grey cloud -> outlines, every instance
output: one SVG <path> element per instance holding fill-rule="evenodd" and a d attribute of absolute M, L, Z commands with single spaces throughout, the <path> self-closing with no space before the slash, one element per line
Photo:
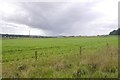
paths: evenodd
<path fill-rule="evenodd" d="M 20 8 L 21 7 L 20 11 L 16 12 L 16 14 L 12 16 L 8 17 L 4 17 L 3 15 L 3 20 L 16 23 L 27 25 L 33 28 L 41 29 L 50 32 L 52 34 L 65 34 L 63 33 L 70 34 L 79 34 L 85 31 L 87 30 L 85 29 L 89 29 L 89 28 L 88 24 L 92 21 L 93 21 L 98 18 L 102 16 L 103 15 L 99 15 L 99 13 L 92 11 L 91 8 L 95 6 L 93 5 L 97 3 L 96 2 L 92 3 L 87 2 L 83 4 L 81 3 L 67 3 L 63 2 L 59 3 L 51 2 L 24 2 L 19 4 Z"/>

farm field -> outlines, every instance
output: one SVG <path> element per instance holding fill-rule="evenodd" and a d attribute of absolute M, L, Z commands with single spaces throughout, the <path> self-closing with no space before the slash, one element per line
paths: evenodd
<path fill-rule="evenodd" d="M 76 37 L 56 38 L 28 38 L 8 39 L 2 39 L 2 77 L 5 78 L 117 78 L 118 76 L 118 37 L 116 36 L 105 36 L 107 37 L 101 36 L 97 36 L 95 37 Z M 36 51 L 36 56 L 35 54 Z"/>

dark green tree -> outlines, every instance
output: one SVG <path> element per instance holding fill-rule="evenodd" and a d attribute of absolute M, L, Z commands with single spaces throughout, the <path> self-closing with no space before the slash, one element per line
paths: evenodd
<path fill-rule="evenodd" d="M 116 29 L 118 30 L 113 30 L 113 31 L 108 34 L 110 35 L 120 35 L 120 28 Z"/>

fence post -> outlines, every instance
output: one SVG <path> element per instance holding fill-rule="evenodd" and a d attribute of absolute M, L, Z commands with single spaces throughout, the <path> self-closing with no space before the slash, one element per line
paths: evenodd
<path fill-rule="evenodd" d="M 37 51 L 35 51 L 35 63 L 37 60 Z"/>
<path fill-rule="evenodd" d="M 82 46 L 80 46 L 80 56 L 82 53 Z"/>
<path fill-rule="evenodd" d="M 108 43 L 106 44 L 107 48 L 106 54 L 109 54 L 109 44 Z"/>

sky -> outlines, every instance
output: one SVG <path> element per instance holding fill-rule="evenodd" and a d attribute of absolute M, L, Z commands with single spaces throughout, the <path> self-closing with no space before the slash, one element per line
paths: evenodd
<path fill-rule="evenodd" d="M 29 31 L 30 33 L 30 35 L 37 35 L 50 36 L 48 35 L 56 36 L 63 35 L 67 36 L 76 35 L 88 36 L 99 35 L 104 35 L 109 34 L 109 32 L 118 28 L 118 0 L 88 0 L 74 1 L 70 0 L 72 1 L 68 1 L 54 2 L 56 1 L 48 2 L 50 1 L 46 2 L 32 2 L 1 2 L 0 5 L 0 33 L 9 34 L 16 34 L 29 35 Z"/>

